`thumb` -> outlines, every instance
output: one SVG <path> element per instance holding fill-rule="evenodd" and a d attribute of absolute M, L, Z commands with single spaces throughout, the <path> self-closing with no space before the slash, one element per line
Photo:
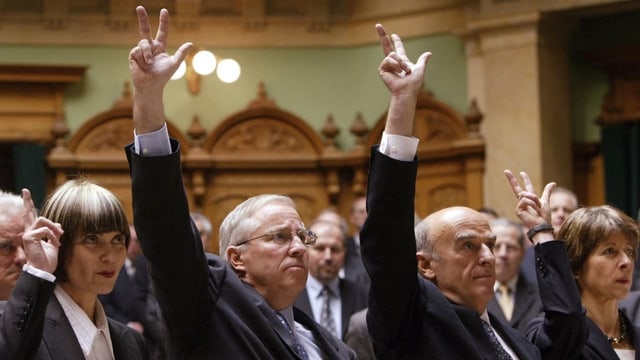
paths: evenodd
<path fill-rule="evenodd" d="M 432 54 L 431 52 L 423 52 L 425 53 L 421 54 L 416 63 L 416 65 L 421 66 L 426 66 Z"/>
<path fill-rule="evenodd" d="M 183 44 L 179 47 L 179 48 L 175 53 L 173 57 L 179 65 L 185 58 L 187 54 L 192 47 L 194 43 L 188 42 Z"/>

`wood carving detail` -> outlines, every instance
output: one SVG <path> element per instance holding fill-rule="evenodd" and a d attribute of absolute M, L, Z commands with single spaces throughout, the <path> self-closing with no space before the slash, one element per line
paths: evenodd
<path fill-rule="evenodd" d="M 467 199 L 466 190 L 463 186 L 454 184 L 447 184 L 435 188 L 430 191 L 429 196 L 430 207 L 432 211 L 441 209 L 452 206 L 457 206 L 467 203 Z"/>
<path fill-rule="evenodd" d="M 105 124 L 100 128 L 95 128 L 84 136 L 78 145 L 76 153 L 95 153 L 116 152 L 123 155 L 123 147 L 133 141 L 133 133 L 131 127 L 131 120 L 123 118 L 117 119 Z"/>
<path fill-rule="evenodd" d="M 236 128 L 232 129 L 222 136 L 218 143 L 218 147 L 213 151 L 248 153 L 283 152 L 307 152 L 312 149 L 296 136 L 296 131 L 289 126 L 272 120 L 265 119 L 261 119 L 247 124 L 242 124 Z"/>

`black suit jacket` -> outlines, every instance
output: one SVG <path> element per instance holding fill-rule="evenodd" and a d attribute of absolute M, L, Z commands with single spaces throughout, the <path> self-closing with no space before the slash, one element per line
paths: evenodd
<path fill-rule="evenodd" d="M 355 351 L 359 360 L 375 360 L 376 357 L 368 330 L 366 319 L 368 309 L 366 308 L 357 312 L 351 316 L 345 338 L 345 343 Z"/>
<path fill-rule="evenodd" d="M 360 234 L 363 261 L 371 279 L 369 306 L 367 321 L 378 359 L 421 359 L 427 357 L 435 359 L 492 359 L 496 357 L 491 350 L 490 340 L 483 329 L 480 317 L 475 310 L 450 303 L 434 284 L 416 274 L 417 270 L 416 249 L 414 231 L 414 201 L 417 160 L 410 162 L 396 161 L 380 153 L 374 147 L 371 158 L 367 199 L 368 217 Z M 492 325 L 501 336 L 521 359 L 540 359 L 540 352 L 523 335 L 489 314 Z"/>
<path fill-rule="evenodd" d="M 172 139 L 172 154 L 166 156 L 146 157 L 135 155 L 132 144 L 126 149 L 131 175 L 134 216 L 136 229 L 143 251 L 148 262 L 154 290 L 161 309 L 167 332 L 168 359 L 298 359 L 289 342 L 286 328 L 279 321 L 275 312 L 250 285 L 243 283 L 226 261 L 213 254 L 205 256 L 197 229 L 192 221 L 182 179 L 179 149 L 179 144 Z M 294 308 L 294 320 L 312 331 L 318 346 L 329 359 L 345 359 L 355 357 L 351 350 L 301 311 Z"/>
<path fill-rule="evenodd" d="M 363 285 L 352 282 L 346 279 L 340 279 L 339 283 L 341 302 L 341 323 L 342 331 L 341 338 L 343 339 L 346 334 L 350 317 L 354 313 L 367 307 L 368 291 Z M 307 293 L 306 287 L 294 303 L 295 306 L 306 313 L 309 317 L 313 318 L 313 312 L 311 306 L 308 291 Z"/>
<path fill-rule="evenodd" d="M 23 272 L 18 280 L 11 296 L 2 309 L 2 330 L 6 343 L 6 352 L 0 351 L 8 359 L 15 360 L 22 359 L 47 360 L 84 359 L 84 355 L 73 330 L 59 302 L 53 294 L 54 284 Z M 125 359 L 129 360 L 150 359 L 143 337 L 134 330 L 108 317 L 109 331 L 112 342 L 115 359 Z"/>
<path fill-rule="evenodd" d="M 537 285 L 532 283 L 521 273 L 518 278 L 516 285 L 513 313 L 511 319 L 507 321 L 503 312 L 497 301 L 495 296 L 488 302 L 487 310 L 501 321 L 509 324 L 517 330 L 523 333 L 529 321 L 541 315 L 543 311 L 542 303 L 539 297 Z"/>
<path fill-rule="evenodd" d="M 346 250 L 344 268 L 345 279 L 349 280 L 358 284 L 361 284 L 367 288 L 367 291 L 370 284 L 370 279 L 364 267 L 361 256 L 360 251 L 357 247 L 354 237 L 348 237 L 346 243 Z"/>

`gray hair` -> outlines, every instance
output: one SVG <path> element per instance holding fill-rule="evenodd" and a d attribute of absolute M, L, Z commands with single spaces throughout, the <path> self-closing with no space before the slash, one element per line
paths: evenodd
<path fill-rule="evenodd" d="M 428 217 L 415 226 L 414 230 L 415 234 L 416 246 L 416 250 L 423 253 L 431 258 L 435 259 L 439 256 L 435 252 L 434 247 L 433 240 L 430 235 L 430 221 Z"/>
<path fill-rule="evenodd" d="M 271 203 L 278 203 L 295 208 L 295 204 L 291 198 L 287 196 L 271 194 L 259 195 L 249 198 L 238 205 L 227 215 L 220 226 L 219 235 L 219 253 L 228 261 L 226 252 L 227 248 L 244 240 L 261 225 L 253 215 L 267 205 Z"/>
<path fill-rule="evenodd" d="M 0 223 L 6 223 L 19 216 L 22 220 L 23 210 L 23 202 L 22 198 L 18 195 L 0 190 Z"/>
<path fill-rule="evenodd" d="M 208 234 L 212 234 L 212 225 L 208 217 L 205 215 L 201 213 L 197 212 L 192 212 L 190 215 L 194 222 L 198 222 L 199 221 L 203 227 L 203 229 L 202 230 Z"/>

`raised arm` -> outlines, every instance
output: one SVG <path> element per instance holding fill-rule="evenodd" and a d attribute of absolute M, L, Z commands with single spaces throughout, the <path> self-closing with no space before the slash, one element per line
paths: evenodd
<path fill-rule="evenodd" d="M 396 34 L 387 35 L 386 31 L 381 24 L 377 24 L 376 29 L 385 57 L 379 67 L 379 74 L 389 91 L 391 96 L 390 105 L 384 131 L 389 134 L 408 136 L 413 136 L 413 124 L 418 94 L 423 84 L 426 63 L 431 55 L 430 51 L 423 53 L 414 64 L 407 56 L 401 37 Z"/>
<path fill-rule="evenodd" d="M 151 35 L 151 28 L 148 16 L 144 7 L 138 6 L 136 10 L 138 18 L 141 38 L 137 46 L 132 49 L 129 54 L 129 68 L 134 90 L 134 100 L 133 111 L 134 127 L 137 134 L 141 134 L 158 130 L 163 127 L 165 122 L 163 102 L 162 98 L 165 85 L 184 59 L 192 44 L 188 42 L 181 45 L 174 55 L 167 54 L 169 27 L 169 12 L 165 9 L 160 10 L 159 24 L 155 39 Z"/>
<path fill-rule="evenodd" d="M 381 358 L 391 357 L 406 347 L 416 345 L 403 342 L 407 339 L 415 339 L 421 324 L 420 316 L 415 316 L 419 301 L 414 220 L 415 185 L 417 170 L 416 151 L 418 140 L 412 137 L 416 103 L 422 86 L 425 68 L 430 53 L 424 52 L 414 64 L 408 59 L 402 41 L 398 35 L 388 36 L 382 24 L 375 27 L 385 56 L 378 69 L 379 75 L 390 92 L 390 104 L 381 146 L 372 150 L 367 191 L 368 216 L 360 233 L 363 263 L 371 279 L 367 320 L 376 351 Z"/>
<path fill-rule="evenodd" d="M 575 359 L 582 351 L 588 335 L 586 323 L 579 292 L 570 266 L 566 248 L 563 241 L 554 241 L 553 227 L 549 225 L 550 216 L 549 197 L 556 184 L 552 182 L 546 185 L 540 197 L 536 195 L 534 188 L 528 175 L 524 172 L 520 172 L 524 185 L 524 190 L 511 170 L 504 170 L 514 195 L 519 199 L 516 208 L 516 213 L 524 225 L 530 229 L 528 236 L 535 245 L 535 254 L 539 293 L 545 313 L 544 318 L 533 319 L 528 325 L 525 334 L 539 349 L 544 359 L 555 360 Z"/>

